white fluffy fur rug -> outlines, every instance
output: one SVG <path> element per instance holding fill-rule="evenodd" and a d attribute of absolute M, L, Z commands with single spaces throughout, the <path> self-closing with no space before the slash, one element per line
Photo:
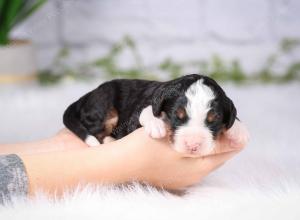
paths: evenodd
<path fill-rule="evenodd" d="M 33 200 L 26 200 L 16 199 L 12 205 L 0 207 L 0 220 L 14 219 L 123 219 L 221 219 L 300 219 L 300 143 L 299 139 L 300 125 L 300 104 L 299 100 L 300 88 L 299 84 L 281 86 L 254 86 L 238 87 L 227 85 L 225 89 L 235 102 L 241 119 L 247 124 L 251 133 L 251 142 L 245 150 L 208 177 L 199 185 L 189 190 L 187 195 L 180 197 L 164 192 L 160 192 L 150 187 L 143 187 L 137 184 L 126 188 L 116 188 L 104 186 L 88 187 L 70 194 L 66 194 L 63 200 L 49 200 L 42 196 Z M 17 88 L 13 87 L 0 87 L 1 113 L 0 142 L 11 142 L 29 140 L 48 136 L 58 130 L 61 126 L 61 115 L 67 104 L 95 86 L 77 84 L 45 89 L 34 87 Z"/>

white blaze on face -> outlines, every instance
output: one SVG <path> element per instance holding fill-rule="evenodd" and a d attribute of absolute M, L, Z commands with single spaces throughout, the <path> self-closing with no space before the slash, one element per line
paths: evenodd
<path fill-rule="evenodd" d="M 213 148 L 213 136 L 210 130 L 206 127 L 205 122 L 207 114 L 210 109 L 210 102 L 215 98 L 214 93 L 210 88 L 203 83 L 203 79 L 200 79 L 191 85 L 187 90 L 185 94 L 187 98 L 187 102 L 186 111 L 189 118 L 186 124 L 183 125 L 176 130 L 174 136 L 174 148 L 179 152 L 193 154 L 199 154 L 203 155 L 209 153 Z"/>

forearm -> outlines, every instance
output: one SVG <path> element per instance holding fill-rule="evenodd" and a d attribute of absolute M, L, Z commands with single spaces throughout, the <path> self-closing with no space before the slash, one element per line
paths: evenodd
<path fill-rule="evenodd" d="M 44 139 L 42 140 L 23 143 L 9 144 L 0 144 L 0 155 L 11 154 L 32 154 L 49 152 L 56 151 L 63 151 L 70 150 L 87 148 L 88 146 L 73 134 L 69 131 L 67 129 L 63 129 L 56 135 L 50 138 Z"/>
<path fill-rule="evenodd" d="M 40 153 L 52 151 L 58 151 L 62 149 L 62 144 L 58 141 L 52 138 L 48 138 L 50 139 L 46 139 L 38 141 L 22 143 L 10 144 L 1 144 L 0 147 L 0 155 L 11 154 L 15 154 L 20 153 L 25 154 Z"/>
<path fill-rule="evenodd" d="M 67 152 L 53 152 L 45 154 L 25 155 L 20 155 L 25 165 L 27 171 L 29 182 L 29 191 L 30 195 L 34 195 L 37 191 L 41 190 L 48 193 L 49 195 L 60 194 L 62 193 L 64 189 L 70 189 L 74 188 L 80 184 L 93 183 L 101 183 L 110 184 L 121 183 L 129 181 L 129 176 L 135 176 L 132 175 L 124 162 L 122 148 L 113 146 L 117 143 L 111 143 L 99 148 L 90 148 L 79 150 L 75 150 Z"/>

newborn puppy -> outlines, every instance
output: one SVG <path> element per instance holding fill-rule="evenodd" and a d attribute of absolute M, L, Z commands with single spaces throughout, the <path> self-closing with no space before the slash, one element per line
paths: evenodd
<path fill-rule="evenodd" d="M 237 112 L 233 103 L 226 95 L 220 86 L 212 79 L 203 75 L 191 74 L 167 82 L 163 82 L 140 80 L 118 79 L 107 82 L 82 97 L 68 107 L 64 114 L 63 119 L 65 126 L 73 132 L 90 146 L 98 145 L 108 139 L 120 139 L 143 125 L 147 133 L 153 138 L 161 138 L 167 136 L 171 142 L 175 150 L 183 153 L 203 155 L 207 154 L 213 150 L 214 146 L 214 140 L 223 132 L 232 128 L 231 134 L 235 133 L 240 128 L 235 128 L 234 123 L 238 125 L 240 123 L 236 119 Z M 231 135 L 232 141 L 239 141 L 235 138 L 244 138 L 238 135 Z"/>

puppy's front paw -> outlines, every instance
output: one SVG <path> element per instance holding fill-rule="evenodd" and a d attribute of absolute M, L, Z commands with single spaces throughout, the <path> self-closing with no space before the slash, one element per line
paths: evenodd
<path fill-rule="evenodd" d="M 156 118 L 154 118 L 148 121 L 144 124 L 145 130 L 148 135 L 153 138 L 158 138 L 156 139 L 162 138 L 166 136 L 166 129 L 165 124 L 163 120 Z"/>
<path fill-rule="evenodd" d="M 248 142 L 250 137 L 248 130 L 244 124 L 237 120 L 236 119 L 232 127 L 228 130 L 225 133 L 226 138 L 230 141 L 230 145 L 233 147 L 237 148 L 241 148 L 245 146 Z"/>

